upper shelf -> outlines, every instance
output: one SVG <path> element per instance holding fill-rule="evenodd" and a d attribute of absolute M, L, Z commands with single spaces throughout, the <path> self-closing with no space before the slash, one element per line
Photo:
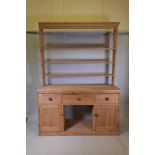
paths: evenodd
<path fill-rule="evenodd" d="M 119 22 L 73 22 L 75 23 L 69 22 L 40 22 L 39 25 L 39 29 L 43 29 L 41 30 L 46 29 L 113 29 L 118 28 L 119 24 Z"/>
<path fill-rule="evenodd" d="M 114 64 L 114 62 L 110 61 L 108 60 L 110 59 L 48 59 L 44 61 L 44 63 L 49 64 L 99 64 L 97 63 L 104 64 Z"/>
<path fill-rule="evenodd" d="M 46 45 L 44 49 L 47 50 L 114 50 L 117 48 L 108 48 L 103 46 L 105 45 L 101 44 L 55 44 L 51 45 Z"/>

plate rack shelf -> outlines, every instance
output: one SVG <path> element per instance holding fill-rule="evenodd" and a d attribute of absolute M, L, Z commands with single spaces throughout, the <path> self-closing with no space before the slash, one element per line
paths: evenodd
<path fill-rule="evenodd" d="M 95 76 L 101 76 L 112 77 L 112 81 L 111 84 L 114 85 L 115 83 L 116 67 L 116 58 L 117 46 L 118 28 L 119 22 L 114 22 L 94 23 L 53 23 L 55 22 L 50 23 L 46 22 L 41 22 L 43 23 L 39 23 L 39 31 L 40 47 L 40 51 L 41 61 L 40 59 L 41 66 L 42 86 L 46 86 L 46 77 L 50 78 L 55 77 L 76 77 Z M 96 30 L 94 29 L 101 30 L 107 30 L 111 29 L 113 33 L 113 46 L 112 48 L 108 47 L 104 47 L 104 45 L 102 44 L 75 44 L 55 44 L 51 46 L 52 45 L 46 45 L 44 39 L 45 31 L 50 29 L 53 30 L 58 31 L 61 29 L 65 31 L 67 29 L 71 29 L 76 31 L 77 29 L 92 30 Z M 98 60 L 50 60 L 46 60 L 45 57 L 45 52 L 50 52 L 54 50 L 60 51 L 71 50 L 86 50 L 90 51 L 91 50 L 95 50 L 112 51 L 112 61 Z M 85 73 L 67 74 L 46 74 L 45 67 L 46 64 L 99 64 L 97 63 L 108 65 L 112 64 L 112 72 L 111 74 L 103 73 Z"/>

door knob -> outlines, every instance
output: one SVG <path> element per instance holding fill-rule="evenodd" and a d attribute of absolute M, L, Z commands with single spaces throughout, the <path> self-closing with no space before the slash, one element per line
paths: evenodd
<path fill-rule="evenodd" d="M 95 113 L 94 115 L 95 117 L 99 116 L 99 115 Z"/>

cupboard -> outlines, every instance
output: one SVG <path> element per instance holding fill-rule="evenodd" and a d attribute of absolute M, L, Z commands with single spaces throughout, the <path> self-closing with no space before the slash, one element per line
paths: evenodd
<path fill-rule="evenodd" d="M 118 22 L 94 23 L 39 23 L 39 29 L 40 51 L 41 74 L 42 80 L 41 87 L 37 90 L 38 100 L 38 119 L 39 135 L 115 135 L 119 133 L 119 107 L 120 89 L 115 86 L 116 68 L 117 37 L 118 33 Z M 54 44 L 50 46 L 45 45 L 44 34 L 45 30 L 53 29 L 57 30 L 62 29 L 71 29 L 75 30 L 84 29 L 90 30 L 94 29 L 107 30 L 112 29 L 113 41 L 113 47 L 106 47 L 101 44 Z M 112 62 L 107 59 L 99 60 L 66 60 L 47 60 L 45 57 L 45 51 L 49 50 L 95 50 L 112 51 Z M 101 63 L 107 65 L 111 65 L 112 70 L 111 73 L 49 73 L 45 70 L 47 70 L 46 65 L 61 64 L 84 64 L 92 64 Z M 48 78 L 59 77 L 57 78 L 70 77 L 88 77 L 90 76 L 92 77 L 97 76 L 103 76 L 107 78 L 111 77 L 111 83 L 105 84 L 53 84 L 49 85 L 47 81 Z M 66 110 L 67 106 L 72 106 L 74 115 L 73 119 L 67 119 L 66 114 Z M 90 109 L 86 113 L 82 113 L 84 108 Z M 88 118 L 87 113 L 89 116 Z"/>

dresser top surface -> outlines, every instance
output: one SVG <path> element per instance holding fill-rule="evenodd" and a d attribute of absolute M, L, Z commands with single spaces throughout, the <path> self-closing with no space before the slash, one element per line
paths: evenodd
<path fill-rule="evenodd" d="M 119 93 L 120 91 L 121 90 L 117 87 L 113 85 L 47 85 L 49 86 L 44 86 L 37 90 L 38 93 Z"/>

